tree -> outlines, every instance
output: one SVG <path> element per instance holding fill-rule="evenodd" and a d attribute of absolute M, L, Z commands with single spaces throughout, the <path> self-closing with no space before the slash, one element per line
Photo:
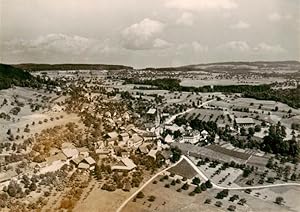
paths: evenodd
<path fill-rule="evenodd" d="M 202 191 L 200 187 L 198 185 L 194 190 L 195 193 L 201 193 Z"/>
<path fill-rule="evenodd" d="M 229 200 L 229 201 L 234 202 L 234 201 L 239 199 L 239 196 L 235 194 L 236 195 L 231 196 Z"/>
<path fill-rule="evenodd" d="M 295 173 L 294 172 L 291 176 L 291 180 L 294 181 L 298 178 L 297 177 Z"/>
<path fill-rule="evenodd" d="M 140 193 L 139 191 L 136 197 L 140 199 L 143 198 L 144 198 L 145 195 L 144 194 L 141 190 Z"/>
<path fill-rule="evenodd" d="M 236 210 L 236 206 L 232 205 L 231 204 L 228 208 L 229 211 L 235 211 Z"/>
<path fill-rule="evenodd" d="M 206 184 L 204 183 L 201 184 L 201 189 L 202 191 L 206 191 L 207 189 Z"/>
<path fill-rule="evenodd" d="M 153 195 L 151 195 L 148 199 L 148 201 L 153 202 L 155 201 L 156 197 Z"/>
<path fill-rule="evenodd" d="M 251 127 L 249 128 L 248 129 L 248 134 L 251 136 L 253 136 L 255 132 L 255 130 Z"/>
<path fill-rule="evenodd" d="M 245 198 L 244 198 L 240 199 L 241 200 L 237 203 L 240 205 L 243 205 L 247 203 L 245 202 L 247 202 Z"/>
<path fill-rule="evenodd" d="M 186 182 L 182 187 L 183 190 L 188 190 L 189 188 L 189 186 Z"/>
<path fill-rule="evenodd" d="M 181 155 L 182 154 L 180 149 L 177 147 L 171 149 L 172 153 L 171 162 L 175 163 L 176 162 L 180 159 Z"/>
<path fill-rule="evenodd" d="M 225 189 L 221 191 L 222 192 L 217 193 L 216 198 L 219 199 L 224 199 L 222 198 L 227 197 L 229 192 L 228 193 L 228 189 Z"/>
<path fill-rule="evenodd" d="M 217 201 L 215 204 L 215 206 L 220 207 L 224 204 L 220 201 Z"/>
<path fill-rule="evenodd" d="M 261 125 L 256 125 L 254 129 L 256 133 L 257 132 L 260 132 L 261 130 Z"/>
<path fill-rule="evenodd" d="M 200 180 L 198 177 L 194 177 L 192 181 L 193 184 L 195 185 L 199 185 L 201 181 Z"/>
<path fill-rule="evenodd" d="M 276 197 L 275 202 L 276 204 L 281 205 L 282 204 L 284 200 L 283 197 L 279 196 L 280 197 Z"/>
<path fill-rule="evenodd" d="M 211 180 L 207 180 L 205 183 L 207 188 L 212 188 L 213 186 L 211 182 L 209 181 Z"/>
<path fill-rule="evenodd" d="M 240 133 L 242 136 L 246 136 L 246 130 L 243 126 L 241 129 L 240 127 Z"/>
<path fill-rule="evenodd" d="M 211 204 L 212 200 L 210 199 L 206 199 L 204 203 L 207 204 Z"/>

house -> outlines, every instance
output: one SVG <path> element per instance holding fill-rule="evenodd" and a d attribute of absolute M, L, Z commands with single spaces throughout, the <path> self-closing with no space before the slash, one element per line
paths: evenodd
<path fill-rule="evenodd" d="M 62 150 L 63 154 L 68 158 L 66 159 L 73 159 L 77 157 L 78 157 L 79 153 L 79 151 L 75 148 L 65 148 L 63 149 Z"/>
<path fill-rule="evenodd" d="M 122 151 L 121 154 L 122 159 L 123 158 L 127 158 L 130 157 L 130 152 L 126 151 Z"/>
<path fill-rule="evenodd" d="M 195 144 L 199 142 L 200 138 L 200 132 L 198 130 L 194 130 L 194 131 L 189 132 L 185 134 L 182 138 L 182 143 L 188 143 Z"/>
<path fill-rule="evenodd" d="M 202 130 L 201 132 L 201 136 L 206 138 L 209 134 L 206 130 Z"/>
<path fill-rule="evenodd" d="M 168 134 L 165 138 L 164 140 L 166 143 L 170 143 L 174 142 L 174 140 L 172 136 Z"/>
<path fill-rule="evenodd" d="M 129 134 L 125 132 L 123 134 L 122 132 L 119 136 L 121 141 L 127 142 L 129 139 Z"/>
<path fill-rule="evenodd" d="M 49 156 L 51 157 L 46 158 L 46 161 L 48 165 L 50 165 L 56 161 L 66 161 L 67 159 L 66 155 L 62 152 L 61 151 L 56 154 L 54 155 Z"/>
<path fill-rule="evenodd" d="M 101 148 L 97 149 L 96 150 L 96 154 L 103 155 L 107 155 L 111 153 L 111 149 Z"/>
<path fill-rule="evenodd" d="M 127 141 L 127 146 L 131 148 L 137 148 L 142 144 L 143 140 L 143 138 L 137 134 L 133 134 L 131 138 Z"/>
<path fill-rule="evenodd" d="M 61 87 L 57 86 L 55 88 L 55 92 L 59 93 L 63 91 L 62 90 Z"/>
<path fill-rule="evenodd" d="M 120 162 L 120 164 L 113 166 L 112 165 L 112 170 L 123 171 L 130 171 L 136 168 L 136 166 L 132 160 L 128 158 L 122 158 Z"/>
<path fill-rule="evenodd" d="M 166 125 L 165 128 L 166 130 L 170 130 L 173 134 L 176 130 L 177 132 L 179 130 L 182 134 L 185 130 L 184 131 L 183 127 L 179 127 L 178 125 L 174 124 L 172 125 Z"/>
<path fill-rule="evenodd" d="M 152 121 L 156 120 L 157 116 L 157 110 L 153 108 L 151 108 L 147 111 L 146 116 L 148 119 L 148 120 L 152 120 Z"/>
<path fill-rule="evenodd" d="M 82 161 L 84 158 L 83 156 L 79 155 L 78 157 L 71 160 L 72 164 L 73 163 L 77 168 L 78 166 Z"/>
<path fill-rule="evenodd" d="M 240 127 L 250 127 L 255 125 L 253 124 L 255 124 L 253 119 L 251 118 L 236 118 L 235 120 L 236 124 Z"/>
<path fill-rule="evenodd" d="M 156 132 L 150 132 L 146 131 L 142 133 L 142 135 L 145 141 L 153 140 L 157 138 L 156 134 L 154 133 Z"/>
<path fill-rule="evenodd" d="M 156 159 L 156 153 L 159 151 L 157 150 L 152 149 L 151 151 L 150 149 L 150 153 L 149 151 L 148 156 L 152 157 L 152 158 Z"/>
<path fill-rule="evenodd" d="M 88 157 L 83 159 L 83 162 L 88 164 L 89 165 L 89 169 L 92 170 L 95 168 L 96 161 L 91 157 L 90 156 Z"/>
<path fill-rule="evenodd" d="M 82 169 L 87 170 L 90 168 L 89 164 L 85 163 L 82 163 L 82 162 L 78 165 L 78 169 Z"/>
<path fill-rule="evenodd" d="M 126 112 L 124 113 L 122 118 L 126 121 L 129 121 L 130 119 L 130 114 L 129 116 L 128 112 Z"/>
<path fill-rule="evenodd" d="M 87 147 L 83 147 L 81 148 L 77 148 L 78 152 L 79 150 L 79 155 L 83 156 L 85 158 L 89 156 L 89 149 Z"/>
<path fill-rule="evenodd" d="M 107 133 L 108 139 L 109 141 L 113 141 L 118 140 L 118 138 L 119 134 L 117 132 L 113 131 L 114 132 Z"/>
<path fill-rule="evenodd" d="M 172 155 L 172 151 L 170 150 L 164 150 L 166 151 L 162 151 L 160 154 L 163 158 L 163 160 L 167 163 L 171 162 L 170 161 L 171 155 Z"/>
<path fill-rule="evenodd" d="M 150 153 L 149 152 L 149 151 L 146 144 L 141 144 L 143 145 L 140 145 L 138 149 L 141 153 L 146 154 Z"/>
<path fill-rule="evenodd" d="M 146 114 L 151 115 L 155 115 L 156 113 L 156 109 L 152 108 L 150 108 L 147 112 Z"/>

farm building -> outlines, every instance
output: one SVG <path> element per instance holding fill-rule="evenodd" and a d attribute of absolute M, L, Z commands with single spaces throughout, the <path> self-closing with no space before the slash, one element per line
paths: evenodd
<path fill-rule="evenodd" d="M 112 166 L 112 170 L 124 171 L 128 171 L 132 170 L 136 168 L 136 166 L 132 160 L 128 158 L 122 158 L 119 164 L 118 164 L 114 166 Z"/>
<path fill-rule="evenodd" d="M 196 130 L 194 131 L 192 131 L 185 134 L 182 138 L 181 144 L 182 143 L 186 143 L 197 144 L 195 143 L 199 142 L 200 138 L 200 132 Z"/>
<path fill-rule="evenodd" d="M 236 118 L 235 120 L 237 125 L 240 127 L 250 127 L 255 125 L 253 124 L 255 124 L 253 119 L 251 118 Z"/>
<path fill-rule="evenodd" d="M 62 149 L 63 154 L 68 158 L 66 159 L 73 159 L 78 157 L 79 153 L 79 151 L 75 148 L 66 148 Z"/>

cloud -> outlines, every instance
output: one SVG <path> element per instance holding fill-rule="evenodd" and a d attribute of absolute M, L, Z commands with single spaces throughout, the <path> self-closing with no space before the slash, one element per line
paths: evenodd
<path fill-rule="evenodd" d="M 115 52 L 117 53 L 118 47 L 112 45 L 110 40 L 106 40 L 102 41 L 94 39 L 83 37 L 77 35 L 55 34 L 48 34 L 30 40 L 18 39 L 8 41 L 3 44 L 3 48 L 6 53 L 6 58 L 16 58 L 23 61 L 23 60 L 36 61 L 77 61 L 77 60 L 81 61 L 90 58 L 95 58 Z"/>
<path fill-rule="evenodd" d="M 247 23 L 243 21 L 239 21 L 239 22 L 230 26 L 231 29 L 246 29 L 250 27 L 250 24 Z"/>
<path fill-rule="evenodd" d="M 196 41 L 193 41 L 195 42 L 191 42 L 193 43 L 191 44 L 195 52 L 202 53 L 206 53 L 208 51 L 208 47 L 207 46 L 203 46 L 203 45 Z"/>
<path fill-rule="evenodd" d="M 177 9 L 193 11 L 201 11 L 211 9 L 234 9 L 238 7 L 238 6 L 235 0 L 165 0 L 165 6 L 169 8 L 173 8 Z"/>
<path fill-rule="evenodd" d="M 32 52 L 49 53 L 53 52 L 58 53 L 66 53 L 79 54 L 85 51 L 93 45 L 96 41 L 84 37 L 76 36 L 71 36 L 63 34 L 50 34 L 38 37 L 37 39 L 28 40 L 20 39 L 13 40 L 5 43 L 5 46 L 9 49 L 13 49 L 19 52 Z"/>
<path fill-rule="evenodd" d="M 217 47 L 217 49 L 222 50 L 227 50 L 236 51 L 245 52 L 249 50 L 250 48 L 249 44 L 247 42 L 243 41 L 231 41 L 229 42 L 228 42 Z"/>
<path fill-rule="evenodd" d="M 217 50 L 224 52 L 231 51 L 231 52 L 240 53 L 245 53 L 254 55 L 257 54 L 262 54 L 268 55 L 281 54 L 286 52 L 286 50 L 278 44 L 273 45 L 265 43 L 265 42 L 258 43 L 258 44 L 254 46 L 250 46 L 246 41 L 231 41 L 217 47 Z"/>
<path fill-rule="evenodd" d="M 287 52 L 286 51 L 284 48 L 277 44 L 278 45 L 272 45 L 262 42 L 263 43 L 259 43 L 256 47 L 253 48 L 254 52 L 264 53 L 268 53 L 275 54 Z"/>
<path fill-rule="evenodd" d="M 177 20 L 176 23 L 180 25 L 192 26 L 194 24 L 195 18 L 193 14 L 188 12 L 184 12 Z"/>
<path fill-rule="evenodd" d="M 283 20 L 290 20 L 292 18 L 291 15 L 287 14 L 280 14 L 276 12 L 274 12 L 268 15 L 268 17 L 269 21 L 276 22 Z"/>
<path fill-rule="evenodd" d="M 171 45 L 169 42 L 162 39 L 158 37 L 163 31 L 165 27 L 165 25 L 159 21 L 153 20 L 146 18 L 140 22 L 132 25 L 126 28 L 121 32 L 122 40 L 122 44 L 124 48 L 133 50 L 137 50 L 156 49 L 166 48 Z"/>

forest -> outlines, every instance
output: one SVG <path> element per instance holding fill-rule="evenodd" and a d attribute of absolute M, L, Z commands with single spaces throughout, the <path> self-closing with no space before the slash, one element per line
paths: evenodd
<path fill-rule="evenodd" d="M 30 74 L 30 73 L 19 68 L 16 68 L 12 66 L 4 64 L 0 64 L 0 90 L 3 89 L 7 89 L 13 87 L 11 86 L 30 87 L 37 88 L 41 88 L 42 84 L 53 85 L 54 87 L 58 83 L 50 80 L 46 80 L 40 77 L 35 77 Z"/>

